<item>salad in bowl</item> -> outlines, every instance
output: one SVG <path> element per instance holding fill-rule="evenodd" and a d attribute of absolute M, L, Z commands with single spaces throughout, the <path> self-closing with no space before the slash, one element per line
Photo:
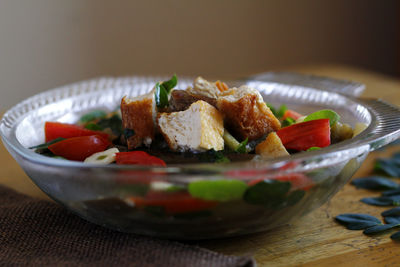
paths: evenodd
<path fill-rule="evenodd" d="M 61 88 L 37 95 L 21 103 L 6 113 L 0 125 L 1 134 L 5 145 L 35 183 L 52 198 L 87 220 L 117 230 L 174 239 L 199 239 L 224 237 L 266 230 L 283 224 L 320 206 L 345 184 L 357 169 L 370 151 L 398 137 L 400 127 L 386 122 L 388 112 L 400 113 L 397 108 L 375 100 L 364 100 L 306 87 L 254 80 L 243 82 L 211 82 L 201 77 L 177 79 L 176 75 L 167 79 L 139 77 L 95 80 Z"/>
<path fill-rule="evenodd" d="M 354 137 L 368 127 L 365 123 L 356 123 L 354 130 L 349 124 L 340 122 L 340 115 L 329 109 L 319 110 L 305 116 L 282 104 L 278 109 L 267 103 L 257 90 L 245 85 L 230 88 L 226 83 L 220 81 L 210 82 L 198 76 L 190 86 L 184 90 L 173 88 L 178 84 L 175 74 L 170 80 L 157 83 L 150 92 L 133 98 L 123 97 L 119 108 L 111 113 L 101 110 L 94 110 L 85 114 L 74 124 L 46 121 L 44 127 L 45 143 L 30 148 L 43 155 L 95 164 L 126 164 L 166 166 L 175 163 L 179 164 L 201 162 L 227 163 L 233 161 L 258 160 L 265 161 L 271 159 L 288 156 L 295 153 L 317 150 Z"/>

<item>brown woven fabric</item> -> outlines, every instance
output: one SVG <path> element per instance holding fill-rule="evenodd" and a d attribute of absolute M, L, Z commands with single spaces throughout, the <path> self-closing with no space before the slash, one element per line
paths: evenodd
<path fill-rule="evenodd" d="M 54 203 L 25 196 L 3 186 L 0 186 L 0 266 L 115 266 L 227 266 L 255 266 L 254 261 L 249 257 L 227 256 L 194 246 L 172 241 L 162 240 L 131 234 L 116 232 L 87 222 Z"/>

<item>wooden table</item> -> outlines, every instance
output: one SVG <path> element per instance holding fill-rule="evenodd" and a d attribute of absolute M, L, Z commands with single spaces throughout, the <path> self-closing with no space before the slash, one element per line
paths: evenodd
<path fill-rule="evenodd" d="M 350 231 L 339 225 L 333 219 L 337 214 L 350 212 L 367 213 L 379 217 L 380 212 L 387 209 L 369 206 L 358 201 L 365 196 L 371 196 L 370 192 L 363 190 L 356 190 L 352 185 L 347 185 L 327 203 L 320 208 L 295 222 L 291 225 L 279 228 L 269 232 L 228 239 L 198 242 L 198 245 L 226 254 L 243 255 L 253 255 L 259 266 L 361 266 L 365 265 L 372 266 L 400 266 L 400 243 L 394 243 L 389 237 L 391 233 L 385 233 L 381 235 L 370 237 L 364 235 L 359 231 Z M 285 70 L 307 73 L 357 81 L 363 83 L 367 86 L 363 96 L 382 98 L 394 104 L 400 105 L 400 81 L 390 77 L 368 71 L 342 66 L 326 66 L 307 66 L 297 67 Z M 0 184 L 4 184 L 25 194 L 48 199 L 29 179 L 3 146 L 0 146 Z M 367 175 L 371 172 L 375 158 L 389 156 L 395 151 L 400 151 L 400 146 L 394 146 L 384 150 L 371 153 L 354 177 L 361 177 Z"/>

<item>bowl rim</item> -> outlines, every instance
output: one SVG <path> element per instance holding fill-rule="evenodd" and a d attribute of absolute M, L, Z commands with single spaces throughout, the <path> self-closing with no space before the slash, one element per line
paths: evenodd
<path fill-rule="evenodd" d="M 212 175 L 223 172 L 238 171 L 267 172 L 272 174 L 276 172 L 283 173 L 297 172 L 335 165 L 348 160 L 357 155 L 374 150 L 400 137 L 400 108 L 377 99 L 365 99 L 330 91 L 329 94 L 333 94 L 363 106 L 367 109 L 371 117 L 371 122 L 365 130 L 355 137 L 349 140 L 343 141 L 320 150 L 294 154 L 289 157 L 282 157 L 271 160 L 259 162 L 252 162 L 248 161 L 219 164 L 211 163 L 199 163 L 176 165 L 172 165 L 165 167 L 153 167 L 137 165 L 99 165 L 73 161 L 56 159 L 37 154 L 32 150 L 24 147 L 17 139 L 15 133 L 15 128 L 30 111 L 25 107 L 29 103 L 35 103 L 34 110 L 46 105 L 45 101 L 37 104 L 38 100 L 58 92 L 68 91 L 59 100 L 69 97 L 78 96 L 92 90 L 98 91 L 110 89 L 110 87 L 120 85 L 128 85 L 133 80 L 164 80 L 164 76 L 128 76 L 111 78 L 104 77 L 66 85 L 37 94 L 22 101 L 5 112 L 0 122 L 0 135 L 7 149 L 14 152 L 25 160 L 35 163 L 54 167 L 87 168 L 110 170 L 128 170 L 149 171 L 156 173 L 180 174 L 185 175 L 199 172 Z M 245 84 L 258 83 L 275 84 L 273 82 L 248 79 Z M 309 90 L 320 90 L 295 84 L 290 85 Z M 188 81 L 193 79 L 187 76 L 179 79 Z M 281 170 L 289 164 L 296 166 Z M 88 88 L 88 90 L 80 91 L 76 88 Z M 236 80 L 231 83 L 243 82 L 245 80 Z M 326 82 L 325 77 L 318 77 Z M 319 79 L 316 75 L 312 79 Z M 397 117 L 397 121 L 391 121 Z M 342 84 L 347 82 L 341 80 Z"/>

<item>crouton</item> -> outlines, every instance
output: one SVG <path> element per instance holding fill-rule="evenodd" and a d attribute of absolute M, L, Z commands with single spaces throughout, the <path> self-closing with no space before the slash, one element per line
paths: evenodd
<path fill-rule="evenodd" d="M 255 89 L 246 86 L 242 86 L 238 88 L 233 88 L 221 93 L 217 99 L 217 108 L 225 117 L 225 127 L 243 140 L 247 138 L 251 141 L 261 138 L 269 133 L 280 129 L 280 122 L 273 114 L 269 108 L 268 108 L 259 92 Z"/>
<path fill-rule="evenodd" d="M 218 110 L 211 105 L 204 101 L 200 100 L 190 105 L 190 106 L 187 110 L 178 112 L 166 113 L 160 113 L 157 120 L 160 131 L 171 149 L 177 151 L 191 150 L 202 151 L 211 149 L 218 150 L 222 150 L 224 146 L 223 134 L 224 130 L 222 116 Z"/>
<path fill-rule="evenodd" d="M 127 144 L 129 150 L 139 147 L 143 145 L 149 146 L 154 138 L 155 132 L 155 121 L 156 113 L 154 97 L 154 91 L 151 91 L 150 93 L 136 97 L 132 99 L 129 99 L 125 97 L 121 99 L 121 104 L 122 126 L 129 134 L 125 136 Z"/>
<path fill-rule="evenodd" d="M 289 154 L 283 145 L 279 137 L 275 132 L 271 132 L 264 141 L 258 144 L 255 149 L 256 154 L 260 154 L 263 159 L 271 159 L 283 156 L 289 156 Z"/>
<path fill-rule="evenodd" d="M 193 87 L 191 87 L 187 88 L 187 92 L 188 92 L 193 95 L 204 96 L 214 99 L 216 99 L 220 93 L 220 90 L 215 83 L 210 82 L 199 76 L 195 79 L 193 83 Z"/>

